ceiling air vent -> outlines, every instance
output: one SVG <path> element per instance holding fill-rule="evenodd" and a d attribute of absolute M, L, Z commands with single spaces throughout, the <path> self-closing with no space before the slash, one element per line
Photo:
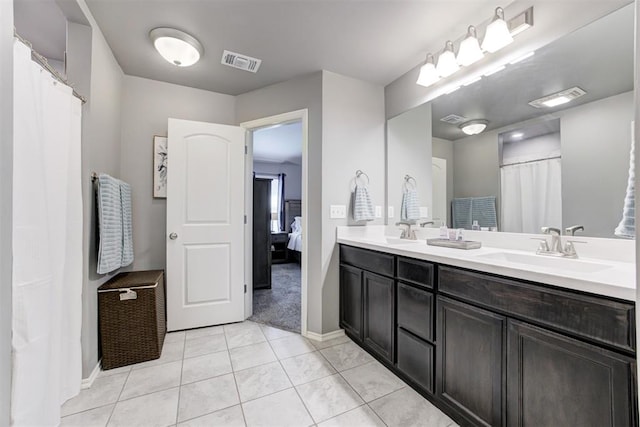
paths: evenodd
<path fill-rule="evenodd" d="M 567 103 L 586 94 L 586 91 L 578 87 L 574 87 L 534 100 L 528 103 L 530 106 L 537 108 L 551 108 L 563 104 Z"/>
<path fill-rule="evenodd" d="M 224 50 L 221 62 L 222 64 L 239 69 L 255 73 L 257 72 L 261 64 L 261 60 L 237 53 L 225 50 Z"/>
<path fill-rule="evenodd" d="M 440 119 L 440 121 L 441 121 L 454 125 L 458 125 L 467 121 L 468 121 L 468 118 L 454 114 L 450 114 Z"/>

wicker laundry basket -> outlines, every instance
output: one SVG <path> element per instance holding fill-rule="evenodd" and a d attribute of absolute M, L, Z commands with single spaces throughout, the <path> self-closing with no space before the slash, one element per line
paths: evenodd
<path fill-rule="evenodd" d="M 102 369 L 106 370 L 160 358 L 166 330 L 164 276 L 162 270 L 128 272 L 119 274 L 98 288 L 99 327 L 101 336 L 102 362 Z"/>

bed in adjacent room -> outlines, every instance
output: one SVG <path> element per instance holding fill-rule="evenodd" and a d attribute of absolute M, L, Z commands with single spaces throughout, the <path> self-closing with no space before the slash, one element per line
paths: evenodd
<path fill-rule="evenodd" d="M 302 233 L 301 200 L 285 200 L 285 210 L 286 228 L 289 234 L 289 239 L 287 245 L 288 254 L 289 258 L 300 264 L 302 248 Z"/>

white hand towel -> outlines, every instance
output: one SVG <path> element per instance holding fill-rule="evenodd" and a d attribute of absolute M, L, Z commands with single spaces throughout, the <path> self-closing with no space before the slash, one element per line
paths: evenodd
<path fill-rule="evenodd" d="M 633 124 L 632 127 L 632 138 L 630 156 L 629 174 L 625 200 L 624 199 L 623 213 L 622 218 L 614 233 L 617 236 L 631 239 L 635 238 L 635 176 L 634 151 Z"/>
<path fill-rule="evenodd" d="M 353 219 L 356 221 L 370 221 L 374 220 L 374 210 L 370 195 L 367 187 L 363 185 L 356 185 L 354 193 Z"/>
<path fill-rule="evenodd" d="M 123 231 L 122 240 L 122 258 L 121 265 L 122 267 L 130 265 L 134 259 L 132 225 L 132 213 L 131 190 L 130 184 L 120 181 L 120 196 L 121 200 L 122 222 Z"/>
<path fill-rule="evenodd" d="M 99 233 L 99 244 L 97 268 L 97 274 L 105 274 L 115 270 L 121 267 L 122 257 L 122 205 L 120 195 L 120 184 L 118 180 L 106 174 L 100 174 L 98 178 L 98 189 L 97 193 Z"/>
<path fill-rule="evenodd" d="M 420 211 L 418 197 L 416 189 L 406 189 L 403 194 L 401 209 L 401 219 L 406 221 L 407 220 L 416 220 L 420 219 Z"/>

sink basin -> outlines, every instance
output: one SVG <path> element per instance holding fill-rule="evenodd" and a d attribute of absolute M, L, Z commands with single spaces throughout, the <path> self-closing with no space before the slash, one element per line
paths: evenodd
<path fill-rule="evenodd" d="M 542 255 L 522 254 L 507 252 L 497 252 L 493 253 L 478 255 L 477 258 L 515 263 L 520 264 L 567 271 L 591 273 L 602 271 L 611 268 L 611 266 L 604 264 L 595 263 L 578 259 L 574 259 L 547 257 Z"/>

